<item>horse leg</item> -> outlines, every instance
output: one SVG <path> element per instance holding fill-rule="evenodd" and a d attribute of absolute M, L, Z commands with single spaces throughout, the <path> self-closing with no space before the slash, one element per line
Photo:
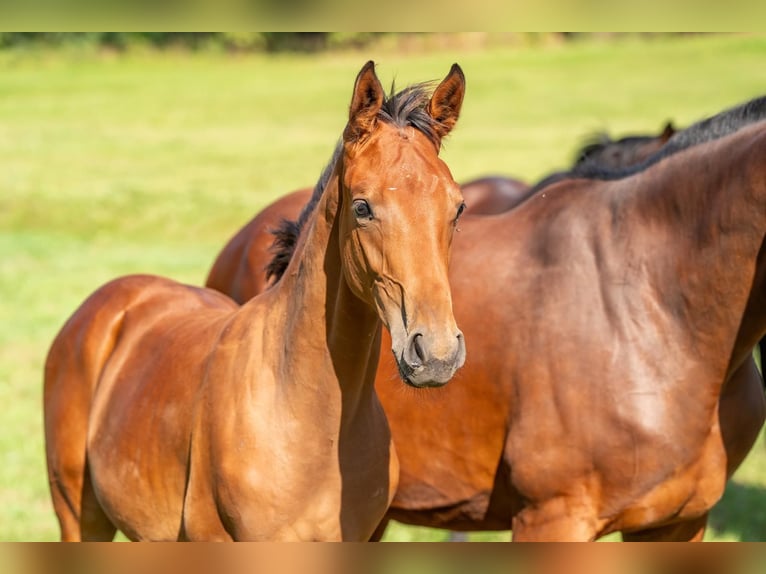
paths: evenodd
<path fill-rule="evenodd" d="M 566 501 L 553 500 L 548 503 L 537 507 L 526 507 L 513 517 L 512 524 L 512 541 L 530 542 L 535 541 L 546 542 L 591 541 L 595 539 L 597 531 L 594 520 L 571 511 Z"/>
<path fill-rule="evenodd" d="M 384 517 L 374 531 L 369 540 L 371 542 L 380 542 L 384 534 L 390 519 Z"/>
<path fill-rule="evenodd" d="M 59 481 L 50 480 L 50 489 L 54 510 L 59 523 L 62 542 L 76 542 L 81 540 L 80 524 L 78 510 L 79 502 L 75 493 L 78 490 L 75 488 L 71 490 L 67 488 Z"/>
<path fill-rule="evenodd" d="M 62 541 L 112 541 L 117 530 L 107 517 L 98 501 L 92 486 L 86 463 L 79 464 L 59 465 L 51 470 L 51 478 L 50 482 L 53 505 L 59 522 Z"/>
<path fill-rule="evenodd" d="M 623 540 L 627 542 L 631 541 L 636 542 L 647 542 L 651 541 L 664 542 L 702 541 L 707 526 L 708 514 L 706 513 L 700 517 L 656 528 L 632 532 L 624 532 L 622 535 Z"/>
<path fill-rule="evenodd" d="M 71 446 L 59 450 L 59 455 L 49 471 L 52 502 L 59 522 L 62 541 L 111 541 L 116 533 L 116 529 L 103 511 L 92 486 L 84 453 L 78 453 L 76 449 Z M 67 457 L 67 452 L 72 455 Z"/>
<path fill-rule="evenodd" d="M 60 526 L 62 541 L 99 540 L 112 540 L 116 530 L 104 513 L 93 489 L 87 459 L 87 438 L 92 394 L 90 386 L 85 383 L 89 380 L 80 367 L 81 363 L 69 343 L 71 337 L 59 335 L 50 351 L 45 370 L 44 405 L 46 456 L 52 501 Z"/>
<path fill-rule="evenodd" d="M 86 472 L 82 494 L 80 524 L 82 539 L 84 541 L 112 541 L 115 535 L 117 530 L 107 516 L 97 498 L 94 490 L 92 486 L 89 473 Z"/>

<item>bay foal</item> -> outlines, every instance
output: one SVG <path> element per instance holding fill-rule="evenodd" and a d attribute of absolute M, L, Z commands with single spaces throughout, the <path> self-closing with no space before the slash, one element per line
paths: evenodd
<path fill-rule="evenodd" d="M 463 205 L 459 188 L 438 155 L 441 142 L 458 119 L 465 88 L 464 74 L 456 64 L 429 98 L 422 84 L 387 98 L 369 61 L 357 75 L 346 127 L 334 155 L 316 187 L 292 258 L 279 285 L 241 307 L 215 291 L 191 287 L 153 275 L 118 278 L 94 292 L 66 323 L 52 344 L 45 367 L 44 412 L 47 463 L 52 497 L 64 540 L 111 540 L 117 528 L 135 540 L 367 540 L 383 516 L 397 486 L 398 466 L 387 422 L 372 385 L 380 351 L 381 323 L 387 327 L 401 378 L 413 387 L 438 386 L 447 382 L 466 359 L 464 341 L 453 317 L 447 267 L 453 232 Z"/>

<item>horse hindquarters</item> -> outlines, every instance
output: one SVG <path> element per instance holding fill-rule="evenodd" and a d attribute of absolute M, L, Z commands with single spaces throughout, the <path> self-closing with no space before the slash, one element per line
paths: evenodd
<path fill-rule="evenodd" d="M 106 299 L 103 295 L 103 290 L 99 290 L 88 299 L 67 322 L 55 338 L 47 356 L 44 379 L 44 417 L 46 456 L 52 500 L 59 521 L 62 541 L 95 540 L 112 540 L 116 530 L 100 505 L 92 485 L 88 464 L 87 447 L 88 431 L 93 396 L 102 370 L 114 346 L 122 319 L 123 301 L 118 298 Z"/>

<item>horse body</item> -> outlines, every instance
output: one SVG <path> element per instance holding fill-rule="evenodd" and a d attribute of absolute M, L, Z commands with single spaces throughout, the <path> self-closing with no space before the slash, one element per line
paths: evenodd
<path fill-rule="evenodd" d="M 667 248 L 661 235 L 634 244 L 640 234 L 621 226 L 619 236 L 612 233 L 614 210 L 599 197 L 611 185 L 590 183 L 549 190 L 505 215 L 483 221 L 465 217 L 453 248 L 451 279 L 456 317 L 474 344 L 462 375 L 427 407 L 402 412 L 388 376 L 378 376 L 378 391 L 387 410 L 402 466 L 397 494 L 387 517 L 409 523 L 463 530 L 507 529 L 514 514 L 514 539 L 524 539 L 540 532 L 552 539 L 590 539 L 611 531 L 643 528 L 662 517 L 696 516 L 718 499 L 726 478 L 726 456 L 717 417 L 715 392 L 690 405 L 689 397 L 705 394 L 696 388 L 705 379 L 708 389 L 724 379 L 726 356 L 712 369 L 709 354 L 689 357 L 677 341 L 687 338 L 687 328 L 651 296 L 654 276 L 640 277 L 655 254 Z M 764 417 L 759 380 L 747 387 L 756 393 L 752 404 L 737 393 L 730 408 L 748 436 L 736 433 L 748 451 Z M 467 246 L 485 242 L 490 237 L 504 248 L 484 251 L 478 259 Z M 478 301 L 492 302 L 492 313 L 475 314 Z M 493 281 L 470 281 L 486 273 L 486 266 L 493 268 Z M 493 333 L 494 343 L 479 337 L 481 333 Z M 460 420 L 460 432 L 445 429 Z M 626 249 L 641 257 L 625 257 Z M 552 225 L 539 226 L 542 217 Z M 658 516 L 646 516 L 647 507 Z"/>
<path fill-rule="evenodd" d="M 397 485 L 398 465 L 386 419 L 373 387 L 380 348 L 381 321 L 389 330 L 402 379 L 414 386 L 444 385 L 465 359 L 462 336 L 454 324 L 446 272 L 452 233 L 462 198 L 445 164 L 438 159 L 439 144 L 457 119 L 464 91 L 464 78 L 456 65 L 427 101 L 420 86 L 386 102 L 371 61 L 358 73 L 346 131 L 312 196 L 312 208 L 305 213 L 306 228 L 279 285 L 241 307 L 219 293 L 152 276 L 130 276 L 117 279 L 97 290 L 71 317 L 53 342 L 46 364 L 44 399 L 47 462 L 54 505 L 65 540 L 111 539 L 118 528 L 134 540 L 367 540 L 386 510 Z M 428 263 L 408 275 L 413 254 L 428 254 Z M 408 209 L 416 201 L 423 212 Z"/>
<path fill-rule="evenodd" d="M 292 348 L 283 349 L 281 337 L 267 337 L 289 313 L 290 304 L 302 309 L 323 307 L 325 293 L 311 293 L 311 299 L 299 300 L 284 296 L 285 289 L 263 295 L 236 312 L 233 303 L 209 309 L 199 301 L 206 295 L 161 278 L 128 277 L 107 285 L 77 313 L 79 321 L 108 312 L 99 300 L 114 304 L 127 297 L 128 303 L 114 310 L 123 317 L 111 338 L 117 342 L 102 365 L 97 365 L 97 388 L 92 398 L 86 460 L 93 487 L 109 523 L 133 539 L 162 540 L 185 539 L 362 539 L 377 522 L 339 514 L 341 491 L 347 492 L 348 512 L 368 517 L 383 514 L 394 492 L 397 468 L 385 417 L 371 388 L 355 389 L 366 374 L 368 361 L 356 361 L 352 370 L 334 372 L 321 337 L 301 346 L 299 333 L 326 323 L 336 337 L 338 320 L 305 312 L 291 321 L 287 332 Z M 355 346 L 346 350 L 369 360 L 380 349 L 378 316 L 361 305 L 351 305 L 359 321 L 353 328 Z M 51 360 L 49 370 L 57 394 L 87 379 L 76 369 L 60 369 Z M 90 339 L 105 333 L 63 330 L 59 342 L 83 336 Z M 303 451 L 310 443 L 314 456 L 296 458 L 288 454 Z M 299 505 L 275 505 L 278 500 L 300 501 Z M 316 403 L 324 405 L 322 418 L 316 419 Z M 52 358 L 63 356 L 54 345 Z M 337 378 L 337 386 L 326 386 L 326 382 Z M 279 385 L 282 379 L 297 383 Z"/>

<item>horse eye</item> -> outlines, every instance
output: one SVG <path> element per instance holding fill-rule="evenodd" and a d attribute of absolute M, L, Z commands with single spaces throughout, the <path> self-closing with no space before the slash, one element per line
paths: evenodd
<path fill-rule="evenodd" d="M 466 207 L 465 202 L 461 203 L 458 209 L 455 219 L 455 221 L 457 221 L 464 211 Z"/>
<path fill-rule="evenodd" d="M 353 207 L 354 213 L 357 218 L 363 218 L 372 219 L 372 212 L 370 207 L 366 200 L 355 200 Z"/>

